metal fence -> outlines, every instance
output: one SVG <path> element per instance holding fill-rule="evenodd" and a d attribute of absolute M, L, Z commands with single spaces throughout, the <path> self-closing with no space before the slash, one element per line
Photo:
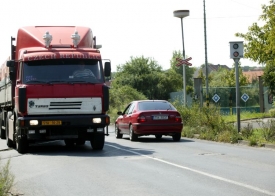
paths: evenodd
<path fill-rule="evenodd" d="M 208 87 L 209 97 L 209 103 L 215 105 L 221 109 L 221 113 L 226 114 L 236 114 L 236 87 Z M 260 112 L 259 97 L 259 86 L 239 86 L 240 94 L 240 111 L 242 112 L 246 111 L 251 112 Z M 266 87 L 264 87 L 264 103 L 265 111 L 268 111 L 273 105 L 273 97 L 271 98 Z M 178 101 L 182 103 L 183 97 L 183 92 L 171 92 L 170 95 L 171 101 Z M 190 94 L 187 97 L 187 106 L 191 106 L 195 102 L 199 102 L 194 95 Z M 206 88 L 202 88 L 203 104 L 206 104 Z"/>

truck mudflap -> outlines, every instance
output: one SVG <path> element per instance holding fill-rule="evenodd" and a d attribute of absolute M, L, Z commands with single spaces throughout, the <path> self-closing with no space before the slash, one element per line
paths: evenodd
<path fill-rule="evenodd" d="M 42 140 L 73 139 L 77 139 L 90 140 L 97 134 L 101 134 L 108 135 L 108 126 L 110 123 L 110 119 L 108 115 L 73 115 L 69 116 L 34 116 L 20 117 L 18 118 L 19 130 L 18 134 L 22 135 L 26 135 L 28 140 Z"/>

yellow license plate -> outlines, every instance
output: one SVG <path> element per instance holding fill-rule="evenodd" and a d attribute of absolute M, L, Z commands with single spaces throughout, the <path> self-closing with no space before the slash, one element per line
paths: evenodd
<path fill-rule="evenodd" d="M 54 120 L 52 121 L 42 121 L 42 125 L 61 125 L 62 123 L 62 121 L 58 120 Z"/>

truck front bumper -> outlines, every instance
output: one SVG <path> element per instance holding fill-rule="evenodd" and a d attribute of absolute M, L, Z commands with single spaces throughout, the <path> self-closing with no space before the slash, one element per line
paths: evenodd
<path fill-rule="evenodd" d="M 36 140 L 40 139 L 44 140 L 65 139 L 74 139 L 79 138 L 87 140 L 92 137 L 96 133 L 100 133 L 108 135 L 108 125 L 110 124 L 109 115 L 71 115 L 69 116 L 35 116 L 19 117 L 18 120 L 19 129 L 18 132 L 20 134 L 25 134 L 29 140 Z"/>

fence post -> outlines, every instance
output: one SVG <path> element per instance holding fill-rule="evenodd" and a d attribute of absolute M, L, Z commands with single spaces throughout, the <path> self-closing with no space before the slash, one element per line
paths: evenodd
<path fill-rule="evenodd" d="M 259 98 L 260 112 L 263 113 L 265 112 L 264 103 L 264 99 L 263 86 L 263 82 L 261 76 L 258 76 L 259 80 Z"/>
<path fill-rule="evenodd" d="M 203 99 L 202 84 L 202 78 L 194 78 L 194 90 L 196 98 L 196 100 L 198 100 L 200 104 L 200 108 L 202 108 L 203 104 Z"/>

